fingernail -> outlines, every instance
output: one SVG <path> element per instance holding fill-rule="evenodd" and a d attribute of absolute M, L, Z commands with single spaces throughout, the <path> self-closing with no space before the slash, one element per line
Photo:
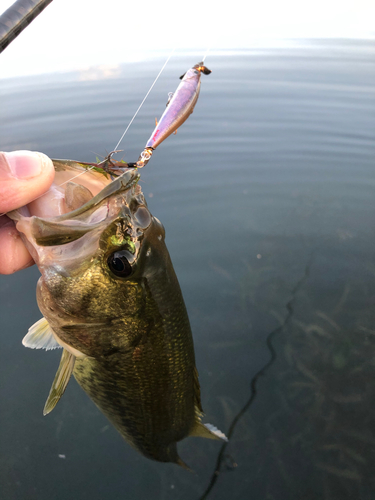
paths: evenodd
<path fill-rule="evenodd" d="M 33 152 L 27 151 L 17 151 L 11 152 L 4 153 L 4 155 L 8 164 L 10 172 L 12 176 L 18 179 L 25 179 L 34 177 L 38 175 L 42 172 L 42 164 L 44 159 L 44 155 L 40 153 Z"/>

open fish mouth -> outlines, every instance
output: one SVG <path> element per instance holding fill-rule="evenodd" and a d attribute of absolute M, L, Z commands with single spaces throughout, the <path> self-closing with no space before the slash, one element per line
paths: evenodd
<path fill-rule="evenodd" d="M 118 217 L 129 218 L 132 198 L 138 194 L 138 203 L 144 204 L 143 196 L 139 189 L 137 194 L 132 188 L 136 186 L 140 176 L 133 171 L 128 171 L 113 181 L 101 190 L 97 195 L 93 197 L 81 206 L 65 214 L 56 216 L 47 219 L 34 216 L 32 222 L 32 233 L 37 244 L 43 246 L 52 246 L 65 244 L 77 240 L 89 232 L 98 229 L 102 229 L 104 220 L 108 225 L 108 219 L 114 219 Z"/>
<path fill-rule="evenodd" d="M 140 176 L 135 169 L 130 169 L 112 181 L 107 181 L 102 175 L 98 175 L 93 172 L 86 172 L 90 175 L 79 175 L 78 184 L 69 180 L 69 178 L 75 179 L 76 176 L 72 177 L 72 165 L 67 164 L 68 168 L 63 171 L 63 175 L 58 175 L 61 171 L 61 166 L 65 166 L 65 162 L 75 164 L 79 167 L 78 163 L 69 161 L 53 160 L 56 171 L 56 179 L 55 183 L 50 191 L 58 190 L 59 196 L 53 192 L 54 199 L 64 200 L 64 205 L 43 217 L 37 214 L 44 210 L 39 206 L 45 204 L 51 201 L 48 197 L 49 192 L 42 196 L 37 200 L 38 203 L 36 207 L 34 203 L 20 209 L 7 213 L 9 217 L 16 221 L 29 216 L 35 216 L 38 221 L 45 220 L 49 220 L 51 224 L 57 224 L 72 220 L 91 222 L 95 222 L 94 218 L 90 216 L 103 202 L 112 196 L 126 192 L 138 183 Z M 66 176 L 68 173 L 68 180 L 62 181 Z M 84 174 L 86 169 L 79 169 Z"/>
<path fill-rule="evenodd" d="M 54 266 L 54 262 L 58 262 L 61 269 L 63 261 L 67 265 L 70 256 L 75 266 L 79 259 L 83 261 L 96 251 L 100 242 L 100 237 L 110 225 L 117 221 L 132 227 L 132 233 L 145 230 L 151 222 L 151 215 L 148 211 L 144 197 L 138 184 L 140 176 L 135 169 L 130 169 L 112 181 L 99 174 L 88 172 L 77 179 L 81 184 L 65 180 L 61 185 L 56 184 L 51 190 L 34 203 L 8 213 L 9 217 L 14 220 L 25 244 L 38 266 Z M 76 168 L 84 172 L 77 162 L 54 160 L 57 182 L 61 182 L 67 175 L 70 179 Z M 63 176 L 58 174 L 63 171 Z"/>

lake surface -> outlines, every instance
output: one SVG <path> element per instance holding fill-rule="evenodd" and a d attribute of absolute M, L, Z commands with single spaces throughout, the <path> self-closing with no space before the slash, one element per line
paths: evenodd
<path fill-rule="evenodd" d="M 56 500 L 147 499 L 159 500 L 248 499 L 256 500 L 325 499 L 373 499 L 375 495 L 374 465 L 375 461 L 375 169 L 375 72 L 373 43 L 362 41 L 307 42 L 301 47 L 209 54 L 205 62 L 213 74 L 202 77 L 201 96 L 194 113 L 178 132 L 159 147 L 142 173 L 142 186 L 151 212 L 165 224 L 166 240 L 185 299 L 193 330 L 205 419 L 229 435 L 231 441 L 222 449 L 220 442 L 188 438 L 179 444 L 179 455 L 194 470 L 192 474 L 176 466 L 149 461 L 128 446 L 73 379 L 55 410 L 45 418 L 41 412 L 62 353 L 27 350 L 20 343 L 29 326 L 40 318 L 34 293 L 39 273 L 35 266 L 15 275 L 0 277 L 0 492 L 3 500 Z M 75 73 L 0 81 L 1 102 L 0 145 L 3 150 L 28 149 L 43 151 L 51 157 L 90 161 L 113 149 L 163 63 L 163 59 Z M 180 77 L 200 56 L 174 55 L 121 145 L 125 161 L 136 161 L 165 106 L 168 92 L 176 89 Z"/>

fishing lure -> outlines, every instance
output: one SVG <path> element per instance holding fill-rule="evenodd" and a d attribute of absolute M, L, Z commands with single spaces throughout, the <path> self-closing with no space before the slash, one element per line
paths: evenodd
<path fill-rule="evenodd" d="M 192 114 L 199 96 L 201 83 L 201 74 L 209 75 L 212 72 L 206 67 L 202 61 L 191 68 L 183 75 L 179 78 L 182 80 L 175 92 L 169 98 L 166 109 L 162 115 L 139 157 L 137 162 L 114 161 L 111 156 L 120 150 L 114 150 L 107 155 L 104 160 L 98 163 L 78 162 L 82 165 L 90 166 L 98 171 L 108 173 L 114 177 L 122 174 L 126 168 L 142 168 L 148 163 L 154 151 L 162 142 L 179 128 L 187 119 Z"/>
<path fill-rule="evenodd" d="M 140 168 L 146 165 L 150 159 L 154 150 L 168 137 L 178 129 L 187 119 L 193 111 L 199 96 L 201 81 L 201 73 L 207 75 L 212 72 L 206 67 L 202 61 L 191 68 L 185 74 L 180 77 L 182 80 L 173 96 L 170 97 L 165 110 L 145 146 L 136 163 L 136 167 Z"/>

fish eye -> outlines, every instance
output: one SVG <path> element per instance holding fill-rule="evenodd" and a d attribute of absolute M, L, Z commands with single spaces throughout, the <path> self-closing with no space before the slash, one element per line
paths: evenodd
<path fill-rule="evenodd" d="M 107 261 L 109 269 L 111 270 L 114 275 L 118 277 L 123 278 L 129 277 L 132 273 L 132 267 L 127 258 L 126 255 L 129 252 L 125 251 L 118 251 L 113 253 L 109 256 Z"/>

